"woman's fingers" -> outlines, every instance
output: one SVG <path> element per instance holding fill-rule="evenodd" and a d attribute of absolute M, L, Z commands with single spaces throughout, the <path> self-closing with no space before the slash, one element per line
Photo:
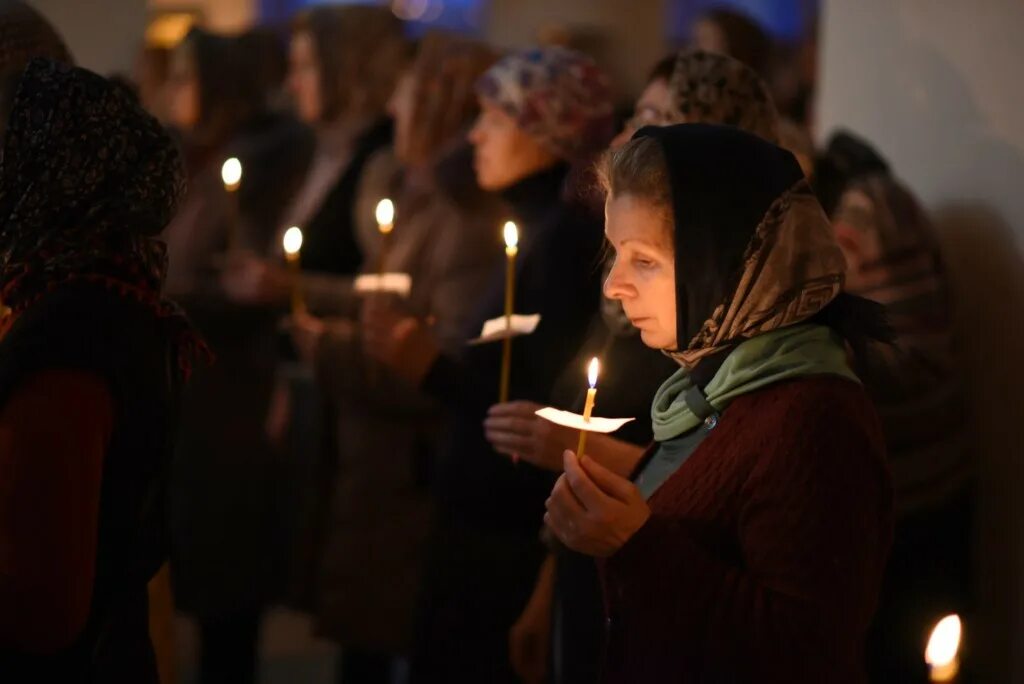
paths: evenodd
<path fill-rule="evenodd" d="M 513 416 L 523 418 L 531 419 L 535 417 L 535 412 L 543 407 L 533 402 L 525 401 L 513 401 L 494 405 L 489 409 L 488 415 L 498 417 L 508 417 Z"/>
<path fill-rule="evenodd" d="M 567 450 L 564 454 L 563 464 L 565 471 L 564 478 L 574 494 L 587 510 L 598 510 L 607 507 L 610 502 L 609 498 L 590 478 L 586 471 L 582 469 L 575 453 Z"/>
<path fill-rule="evenodd" d="M 518 455 L 525 457 L 529 460 L 533 456 L 534 452 L 532 440 L 519 435 L 503 432 L 495 432 L 487 431 L 485 435 L 487 439 L 491 444 L 494 449 L 500 453 L 510 456 Z"/>
<path fill-rule="evenodd" d="M 583 457 L 578 459 L 579 468 L 588 476 L 589 480 L 609 496 L 622 502 L 630 501 L 635 491 L 635 485 L 629 480 L 611 471 L 592 458 L 588 457 Z"/>
<path fill-rule="evenodd" d="M 512 433 L 525 436 L 534 434 L 535 425 L 533 420 L 510 416 L 490 416 L 484 420 L 485 430 L 493 430 Z"/>

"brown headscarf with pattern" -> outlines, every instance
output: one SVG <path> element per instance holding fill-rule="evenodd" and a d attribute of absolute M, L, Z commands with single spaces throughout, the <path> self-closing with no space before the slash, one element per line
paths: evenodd
<path fill-rule="evenodd" d="M 733 126 L 750 132 L 774 143 L 778 143 L 778 114 L 767 87 L 754 70 L 738 60 L 728 56 L 698 50 L 679 52 L 669 85 L 674 105 L 671 118 L 673 123 L 707 123 Z"/>
<path fill-rule="evenodd" d="M 32 58 L 40 57 L 71 64 L 73 60 L 64 42 L 49 22 L 34 9 L 20 0 L 0 0 L 0 75 L 20 72 Z"/>

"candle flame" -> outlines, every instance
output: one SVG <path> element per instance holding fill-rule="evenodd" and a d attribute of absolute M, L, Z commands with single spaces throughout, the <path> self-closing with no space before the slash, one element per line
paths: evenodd
<path fill-rule="evenodd" d="M 504 234 L 504 239 L 506 246 L 509 250 L 513 250 L 517 248 L 519 238 L 517 226 L 514 222 L 509 221 L 504 224 L 503 232 Z"/>
<path fill-rule="evenodd" d="M 384 198 L 377 204 L 375 212 L 376 219 L 380 232 L 386 234 L 390 232 L 393 226 L 395 211 L 393 202 L 390 199 Z"/>
<path fill-rule="evenodd" d="M 225 186 L 230 190 L 237 188 L 241 181 L 242 177 L 242 166 L 240 160 L 232 156 L 224 162 L 222 166 L 222 180 Z"/>
<path fill-rule="evenodd" d="M 588 367 L 588 377 L 589 385 L 592 389 L 596 387 L 599 371 L 599 363 L 598 358 L 594 357 L 591 361 Z"/>
<path fill-rule="evenodd" d="M 956 659 L 958 655 L 962 633 L 962 624 L 959 616 L 954 613 L 941 619 L 934 628 L 929 639 L 925 654 L 925 661 L 931 668 L 948 668 Z"/>
<path fill-rule="evenodd" d="M 286 231 L 283 238 L 283 247 L 287 255 L 296 255 L 301 249 L 303 241 L 303 235 L 301 230 L 298 226 L 293 226 Z"/>

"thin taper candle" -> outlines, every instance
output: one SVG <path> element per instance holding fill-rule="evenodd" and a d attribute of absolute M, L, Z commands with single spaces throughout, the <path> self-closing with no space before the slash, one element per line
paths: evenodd
<path fill-rule="evenodd" d="M 243 174 L 242 165 L 237 158 L 231 157 L 222 164 L 222 179 L 228 198 L 227 250 L 231 251 L 237 248 L 239 243 L 239 209 L 237 192 L 240 186 Z"/>
<path fill-rule="evenodd" d="M 588 369 L 588 376 L 589 388 L 587 392 L 583 416 L 584 422 L 589 424 L 596 400 L 596 386 L 599 370 L 599 362 L 596 357 L 591 360 Z M 579 458 L 583 455 L 586 444 L 587 430 L 580 430 L 578 446 L 576 454 Z"/>
<path fill-rule="evenodd" d="M 390 236 L 394 226 L 394 219 L 395 211 L 393 202 L 390 199 L 384 198 L 377 204 L 375 214 L 381 239 L 378 266 L 378 289 L 383 288 L 383 277 L 385 273 L 387 255 L 390 245 Z"/>
<path fill-rule="evenodd" d="M 303 240 L 302 230 L 294 226 L 286 231 L 283 240 L 283 245 L 291 276 L 292 311 L 294 315 L 303 314 L 307 311 L 301 283 L 301 258 L 300 254 Z"/>
<path fill-rule="evenodd" d="M 513 314 L 515 282 L 515 261 L 518 251 L 518 232 L 515 222 L 507 221 L 504 226 L 504 236 L 506 247 L 507 264 L 506 273 L 505 304 L 506 333 L 507 335 L 503 341 L 503 351 L 500 381 L 499 403 L 504 403 L 508 401 L 509 393 L 511 358 L 511 318 Z"/>

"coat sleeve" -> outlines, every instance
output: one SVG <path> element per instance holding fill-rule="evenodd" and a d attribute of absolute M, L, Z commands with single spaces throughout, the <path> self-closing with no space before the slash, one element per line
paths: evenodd
<path fill-rule="evenodd" d="M 104 458 L 112 434 L 114 415 L 113 399 L 105 382 L 98 376 L 85 372 L 49 370 L 32 375 L 0 410 L 0 606 L 0 650 L 9 647 L 39 654 L 52 653 L 71 644 L 84 627 L 89 613 L 95 572 L 100 493 Z"/>
<path fill-rule="evenodd" d="M 880 436 L 853 417 L 834 415 L 835 407 L 817 407 L 799 421 L 801 428 L 786 430 L 779 439 L 765 440 L 741 492 L 743 502 L 737 519 L 740 562 L 730 561 L 706 546 L 683 522 L 655 515 L 606 565 L 608 604 L 612 619 L 624 616 L 628 625 L 643 624 L 643 631 L 665 641 L 663 649 L 651 659 L 665 661 L 667 671 L 678 670 L 671 660 L 699 656 L 722 681 L 849 681 L 856 675 L 836 671 L 837 662 L 857 667 L 858 649 L 872 614 L 882 568 L 891 537 L 891 496 L 884 470 Z"/>

